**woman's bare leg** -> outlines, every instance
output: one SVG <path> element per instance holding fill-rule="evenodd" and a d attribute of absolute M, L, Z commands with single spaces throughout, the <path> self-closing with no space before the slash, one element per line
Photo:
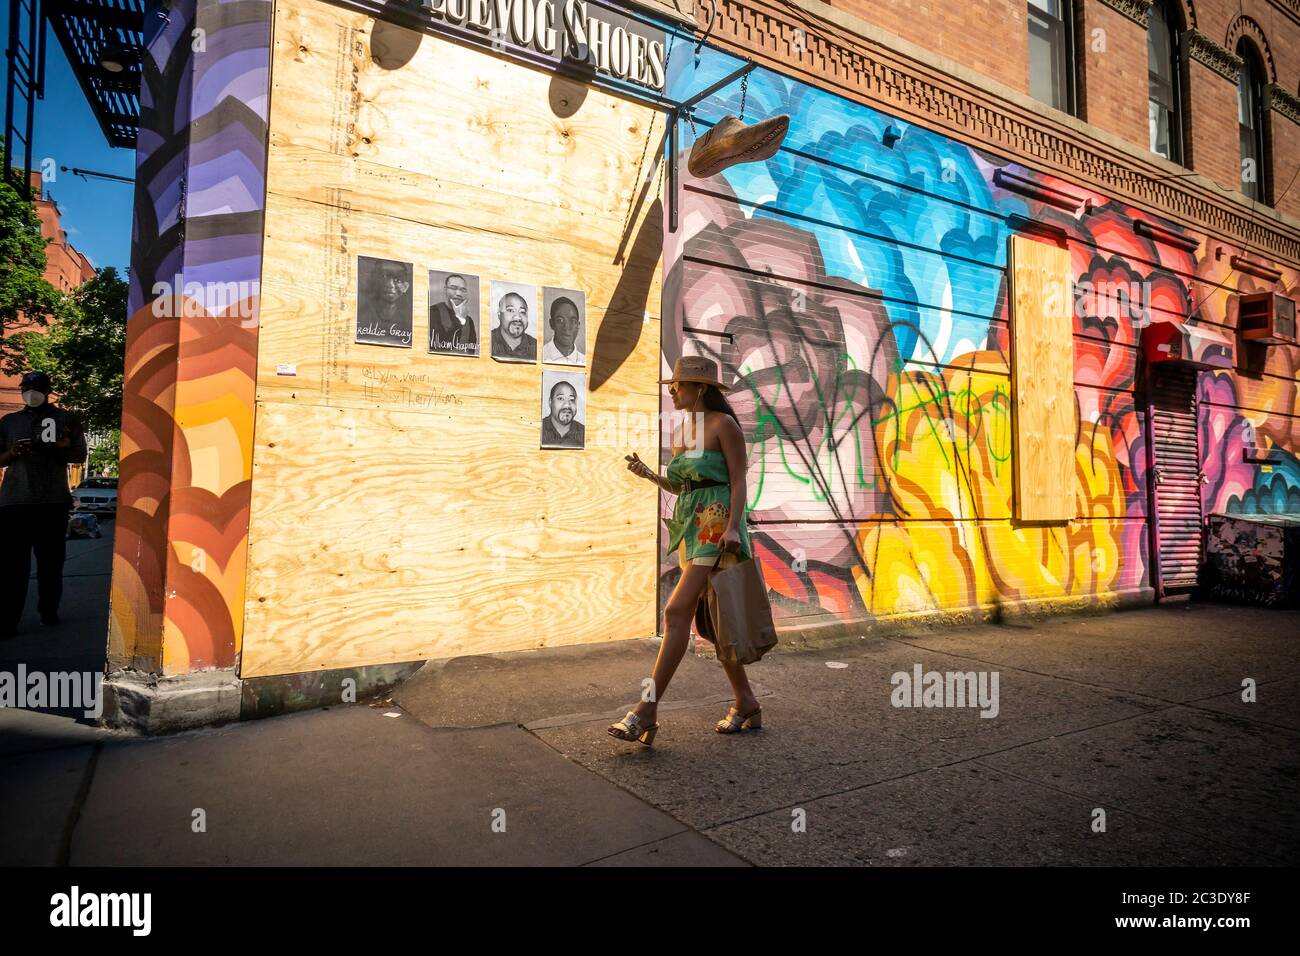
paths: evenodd
<path fill-rule="evenodd" d="M 720 661 L 735 694 L 736 701 L 735 706 L 740 714 L 745 715 L 752 713 L 759 705 L 757 700 L 749 684 L 744 665 L 737 663 L 728 663 Z"/>
<path fill-rule="evenodd" d="M 652 702 L 643 700 L 633 709 L 645 724 L 654 723 L 657 711 L 657 704 L 662 698 L 687 648 L 691 624 L 700 597 L 705 587 L 710 569 L 705 566 L 687 565 L 668 601 L 664 616 L 664 636 L 652 675 L 654 693 Z"/>

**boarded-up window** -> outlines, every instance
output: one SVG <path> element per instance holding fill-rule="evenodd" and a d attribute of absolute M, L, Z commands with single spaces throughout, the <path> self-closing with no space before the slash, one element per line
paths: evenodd
<path fill-rule="evenodd" d="M 1015 518 L 1026 521 L 1066 521 L 1074 516 L 1074 453 L 1075 422 L 1073 393 L 1072 290 L 1068 250 L 1019 236 L 1012 236 L 1008 269 L 1011 280 L 1011 354 L 1014 400 L 1014 428 Z"/>

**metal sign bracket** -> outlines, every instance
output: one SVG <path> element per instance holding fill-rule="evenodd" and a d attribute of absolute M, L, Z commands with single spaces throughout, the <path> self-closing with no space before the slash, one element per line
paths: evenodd
<path fill-rule="evenodd" d="M 745 77 L 758 66 L 752 59 L 748 59 L 736 70 L 687 99 L 677 103 L 669 112 L 669 123 L 667 141 L 669 155 L 667 159 L 668 179 L 669 231 L 675 233 L 678 226 L 678 191 L 679 179 L 678 156 L 678 124 L 682 118 L 689 118 L 697 104 L 720 90 Z"/>

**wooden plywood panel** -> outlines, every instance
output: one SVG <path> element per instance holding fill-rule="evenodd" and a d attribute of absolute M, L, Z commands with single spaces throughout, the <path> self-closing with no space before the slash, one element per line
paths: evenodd
<path fill-rule="evenodd" d="M 1065 521 L 1074 516 L 1074 469 L 1075 417 L 1073 387 L 1073 340 L 1071 322 L 1072 285 L 1068 250 L 1012 235 L 1010 251 L 1012 374 L 1014 401 L 1014 426 L 1015 518 L 1026 521 Z"/>
<path fill-rule="evenodd" d="M 314 0 L 277 2 L 246 617 L 241 676 L 257 676 L 552 645 L 648 636 L 655 631 L 657 496 L 652 486 L 629 476 L 622 456 L 631 450 L 652 461 L 657 449 L 661 219 L 657 159 L 664 121 L 650 110 L 587 90 L 576 114 L 562 119 L 551 110 L 552 76 L 424 36 L 406 63 L 386 70 L 369 58 L 370 19 Z M 542 366 L 495 363 L 486 344 L 491 279 L 579 289 L 587 295 L 586 449 L 540 450 Z M 357 255 L 413 262 L 413 348 L 387 348 L 354 343 Z M 480 275 L 480 357 L 428 354 L 427 269 L 449 268 Z"/>
<path fill-rule="evenodd" d="M 589 366 L 609 375 L 599 388 L 629 400 L 633 394 L 658 401 L 660 260 L 629 262 L 625 268 L 611 264 L 618 230 L 609 230 L 602 246 L 565 243 L 548 237 L 563 235 L 563 222 L 532 239 L 479 229 L 468 235 L 449 227 L 269 194 L 268 198 L 258 362 L 258 398 L 337 405 L 377 406 L 384 392 L 414 391 L 414 397 L 392 399 L 413 408 L 466 395 L 528 394 L 538 376 L 536 366 L 496 363 L 487 352 L 490 282 L 495 279 L 525 282 L 541 285 L 580 289 L 587 294 L 586 354 Z M 413 262 L 413 348 L 374 348 L 354 343 L 357 254 Z M 480 275 L 480 357 L 428 355 L 428 268 L 439 266 Z M 295 376 L 277 375 L 278 366 L 295 362 Z M 628 287 L 643 291 L 634 299 L 628 296 Z M 541 301 L 535 301 L 529 311 L 539 313 Z"/>
<path fill-rule="evenodd" d="M 443 414 L 261 403 L 253 474 L 255 502 L 243 674 L 253 676 L 558 644 L 648 636 L 655 627 L 655 495 L 652 486 L 629 475 L 618 449 L 591 449 L 538 459 L 536 422 L 514 418 L 513 402 L 483 400 Z M 647 440 L 637 453 L 653 457 L 654 444 Z"/>
<path fill-rule="evenodd" d="M 368 161 L 511 197 L 524 197 L 580 213 L 598 210 L 620 218 L 626 211 L 637 167 L 655 164 L 665 122 L 655 111 L 454 43 L 385 26 L 387 43 L 398 33 L 409 62 L 379 65 L 371 57 L 372 19 L 317 0 L 278 0 L 276 8 L 270 146 L 297 146 L 322 153 Z M 267 172 L 268 190 L 279 191 L 287 180 L 304 178 L 295 158 Z"/>

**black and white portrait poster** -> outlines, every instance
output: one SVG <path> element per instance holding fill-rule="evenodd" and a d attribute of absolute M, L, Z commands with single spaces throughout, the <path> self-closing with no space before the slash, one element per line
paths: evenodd
<path fill-rule="evenodd" d="M 412 347 L 413 312 L 412 285 L 413 267 L 411 263 L 362 256 L 358 256 L 357 279 L 357 309 L 356 342 L 399 347 Z"/>
<path fill-rule="evenodd" d="M 479 301 L 480 278 L 470 273 L 429 270 L 429 353 L 475 356 L 480 354 L 478 333 L 480 318 Z"/>
<path fill-rule="evenodd" d="M 537 289 L 534 285 L 494 280 L 491 284 L 491 356 L 500 361 L 537 363 L 538 357 L 536 307 Z"/>
<path fill-rule="evenodd" d="M 586 364 L 585 348 L 586 336 L 585 294 L 579 291 L 553 287 L 543 287 L 542 299 L 544 328 L 542 362 L 582 366 Z"/>
<path fill-rule="evenodd" d="M 584 448 L 586 408 L 585 373 L 543 369 L 541 404 L 541 448 Z"/>

